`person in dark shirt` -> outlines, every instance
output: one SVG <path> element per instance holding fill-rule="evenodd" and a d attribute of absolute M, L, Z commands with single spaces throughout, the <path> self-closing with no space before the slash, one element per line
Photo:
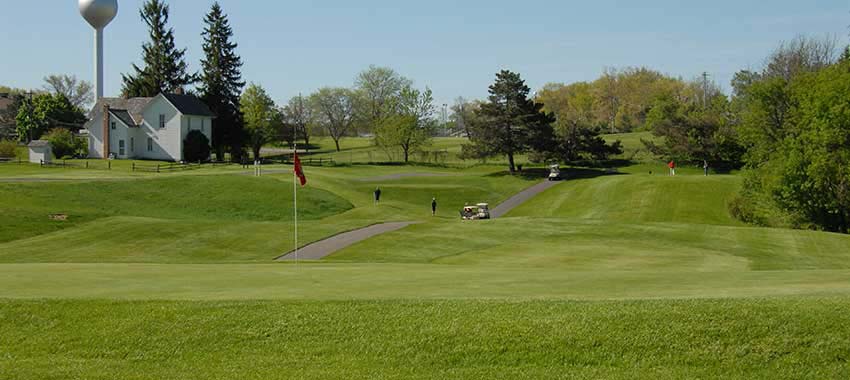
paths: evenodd
<path fill-rule="evenodd" d="M 436 198 L 433 198 L 431 203 L 432 215 L 432 216 L 436 216 L 437 204 Z"/>
<path fill-rule="evenodd" d="M 381 189 L 378 186 L 374 192 L 374 197 L 375 205 L 376 205 L 380 202 L 380 198 L 382 193 Z"/>

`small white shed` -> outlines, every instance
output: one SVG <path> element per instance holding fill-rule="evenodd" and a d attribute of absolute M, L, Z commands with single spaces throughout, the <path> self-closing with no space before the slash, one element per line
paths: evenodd
<path fill-rule="evenodd" d="M 53 158 L 52 148 L 49 142 L 44 140 L 37 140 L 32 142 L 28 145 L 29 153 L 29 161 L 32 163 L 38 163 L 38 164 L 51 162 Z"/>

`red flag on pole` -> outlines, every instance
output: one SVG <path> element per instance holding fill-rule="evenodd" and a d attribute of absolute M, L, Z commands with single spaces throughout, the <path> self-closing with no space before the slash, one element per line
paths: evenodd
<path fill-rule="evenodd" d="M 301 162 L 296 152 L 295 151 L 294 156 L 294 169 L 295 175 L 299 178 L 301 186 L 305 186 L 307 182 L 307 180 L 302 167 Z"/>

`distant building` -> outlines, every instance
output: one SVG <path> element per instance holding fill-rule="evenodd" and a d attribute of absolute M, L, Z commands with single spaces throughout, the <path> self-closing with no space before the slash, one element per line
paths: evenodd
<path fill-rule="evenodd" d="M 85 125 L 89 138 L 89 158 L 144 159 L 172 161 L 183 161 L 183 142 L 190 131 L 198 130 L 212 142 L 212 121 L 215 116 L 205 104 L 195 96 L 179 94 L 161 94 L 152 98 L 101 98 L 89 114 L 89 120 Z"/>
<path fill-rule="evenodd" d="M 42 140 L 35 140 L 28 144 L 29 156 L 29 160 L 31 163 L 35 163 L 39 164 L 44 163 L 50 163 L 53 158 L 52 147 L 48 141 Z"/>
<path fill-rule="evenodd" d="M 6 115 L 7 110 L 14 102 L 11 94 L 5 93 L 0 93 L 0 139 L 12 139 L 16 137 L 16 124 L 14 118 L 10 115 Z"/>

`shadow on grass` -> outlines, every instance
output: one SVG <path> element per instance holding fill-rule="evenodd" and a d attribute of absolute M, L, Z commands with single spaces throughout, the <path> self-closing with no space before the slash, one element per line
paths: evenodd
<path fill-rule="evenodd" d="M 561 168 L 561 178 L 565 180 L 584 179 L 590 179 L 603 176 L 620 175 L 628 174 L 619 172 L 616 168 L 617 166 L 596 168 L 590 167 L 575 167 Z M 529 168 L 522 171 L 512 174 L 507 170 L 489 174 L 488 177 L 496 177 L 517 176 L 527 180 L 540 180 L 548 178 L 551 170 L 544 168 Z"/>

